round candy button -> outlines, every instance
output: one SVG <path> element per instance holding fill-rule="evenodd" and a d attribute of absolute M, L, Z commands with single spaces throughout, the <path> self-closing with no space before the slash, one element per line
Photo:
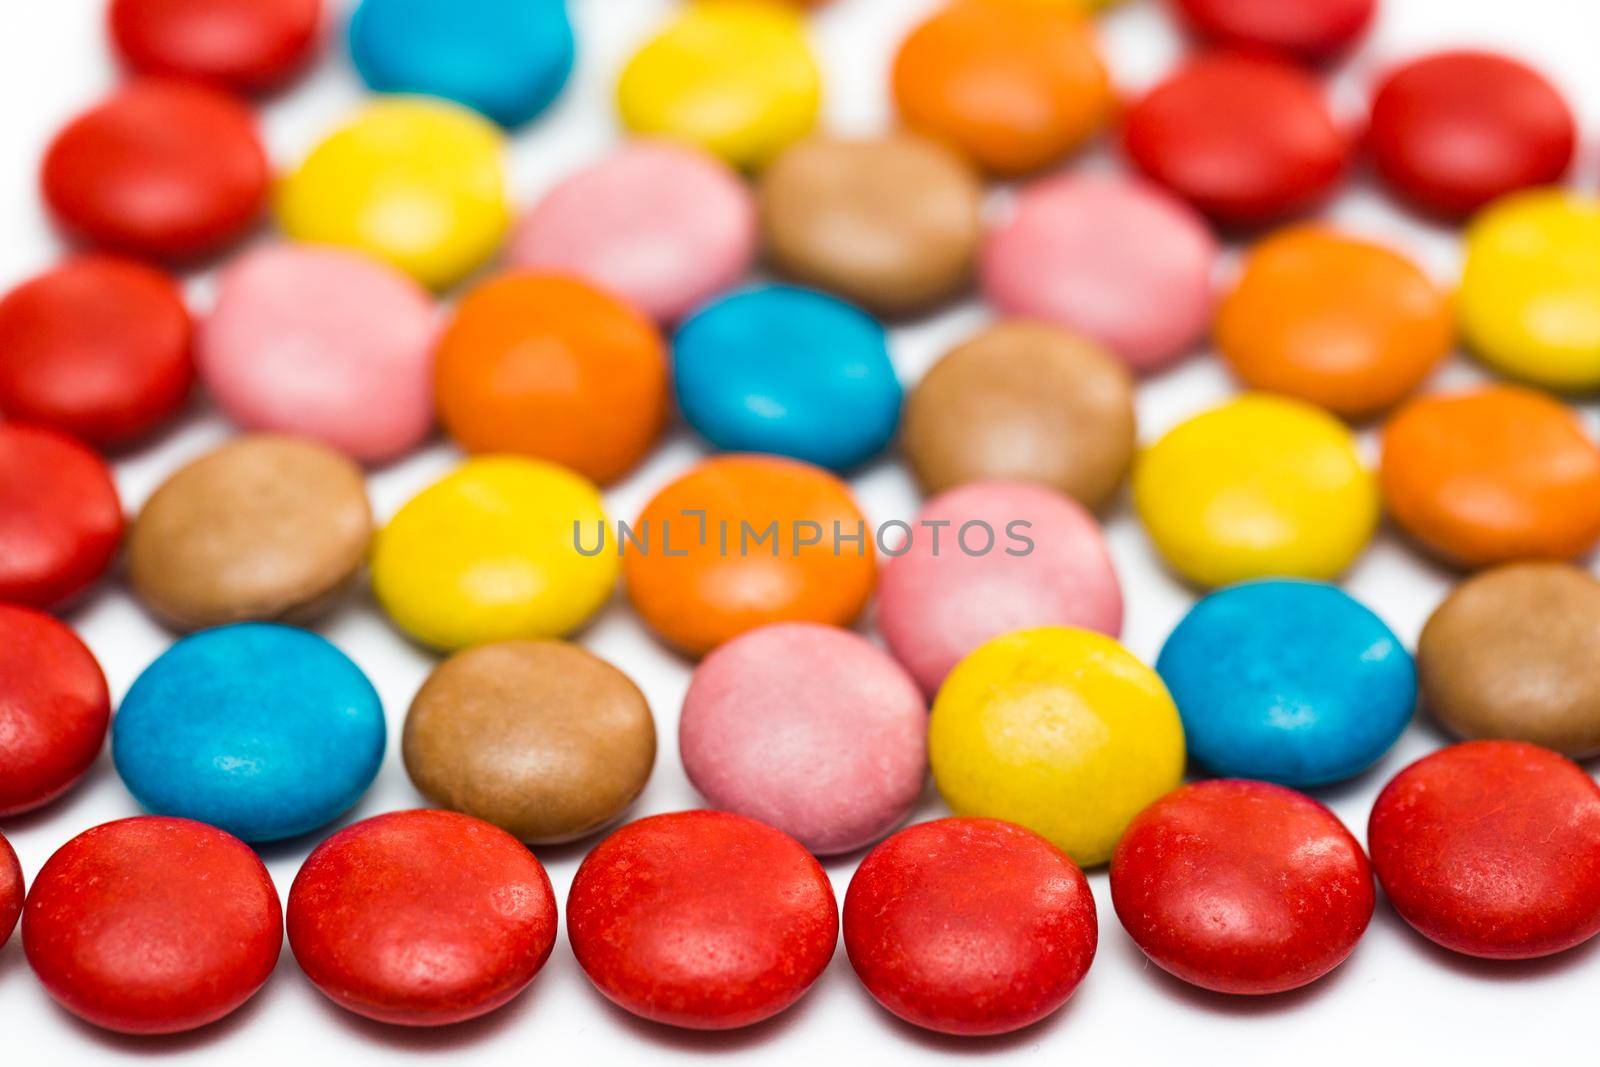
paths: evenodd
<path fill-rule="evenodd" d="M 855 307 L 819 292 L 785 286 L 762 286 L 729 295 L 701 309 L 681 326 L 673 340 L 673 371 L 678 403 L 688 424 L 719 449 L 777 454 L 840 470 L 857 466 L 885 449 L 898 424 L 902 397 L 882 326 Z"/>
<path fill-rule="evenodd" d="M 1448 747 L 1407 767 L 1386 786 L 1374 805 L 1367 834 L 1373 863 L 1386 897 L 1407 922 L 1429 939 L 1458 953 L 1492 959 L 1526 959 L 1554 954 L 1581 944 L 1600 932 L 1600 788 L 1579 765 L 1536 745 L 1506 741 L 1476 741 Z"/>
<path fill-rule="evenodd" d="M 1363 418 L 1392 406 L 1416 388 L 1447 355 L 1454 341 L 1453 313 L 1448 295 L 1409 259 L 1381 245 L 1316 225 L 1280 231 L 1249 251 L 1240 277 L 1220 306 L 1215 327 L 1216 347 L 1247 387 L 1297 397 L 1349 418 Z"/>
<path fill-rule="evenodd" d="M 1466 392 L 1422 397 L 1399 410 L 1383 431 L 1381 480 L 1384 503 L 1398 525 L 1429 550 L 1454 563 L 1471 566 L 1523 559 L 1572 559 L 1588 551 L 1600 537 L 1600 451 L 1574 411 L 1538 392 L 1510 386 L 1490 386 Z"/>
<path fill-rule="evenodd" d="M 982 284 L 987 300 L 1005 313 L 1052 322 L 1104 344 L 1137 371 L 1155 371 L 1187 355 L 1205 334 L 1214 306 L 1212 274 L 1219 250 L 1204 221 L 1187 205 L 1148 183 L 1116 176 L 1056 176 L 1030 185 L 1019 194 L 1010 218 L 989 234 L 983 251 Z"/>
<path fill-rule="evenodd" d="M 1373 915 L 1375 903 L 1372 868 L 1360 845 L 1332 812 L 1307 796 L 1279 786 L 1254 781 L 1216 780 L 1192 783 L 1158 800 L 1134 819 L 1116 847 L 1110 874 L 1112 900 L 1125 930 L 1154 963 L 1184 981 L 1216 992 L 1263 995 L 1299 988 L 1328 974 L 1351 954 Z"/>
<path fill-rule="evenodd" d="M 623 123 L 633 132 L 696 144 L 739 168 L 757 169 L 812 129 L 820 106 L 821 76 L 806 37 L 800 13 L 768 0 L 701 0 L 685 7 L 626 64 L 616 93 Z"/>
<path fill-rule="evenodd" d="M 212 1023 L 239 1008 L 265 984 L 278 960 L 284 934 L 277 892 L 262 861 L 242 842 L 222 830 L 185 819 L 139 816 L 101 825 L 79 834 L 54 853 L 39 872 L 29 894 L 22 921 L 22 942 L 29 963 L 48 993 L 67 1010 L 96 1026 L 123 1033 L 145 1035 L 184 1032 Z"/>
<path fill-rule="evenodd" d="M 1055 164 L 1092 136 L 1107 122 L 1113 103 L 1109 80 L 1090 28 L 1080 12 L 1061 6 L 1010 2 L 1006 0 L 954 0 L 913 29 L 894 57 L 891 79 L 892 96 L 901 118 L 910 129 L 947 143 L 986 171 L 1011 177 Z"/>
<path fill-rule="evenodd" d="M 1330 579 L 1346 570 L 1369 542 L 1380 513 L 1376 480 L 1360 459 L 1352 433 L 1334 418 L 1300 401 L 1251 393 L 1194 417 L 1172 429 L 1145 452 L 1136 465 L 1133 482 L 1134 503 L 1148 535 L 1169 564 L 1184 577 L 1201 586 L 1217 586 L 1252 578 L 1279 576 Z"/>
<path fill-rule="evenodd" d="M 636 685 L 614 666 L 574 645 L 555 641 L 505 641 L 461 651 L 433 670 L 411 704 L 403 735 L 404 763 L 413 783 L 431 802 L 491 822 L 524 841 L 539 844 L 565 842 L 591 833 L 614 821 L 642 791 L 651 774 L 656 752 L 656 734 L 649 706 Z"/>
<path fill-rule="evenodd" d="M 355 248 L 392 263 L 435 290 L 455 283 L 487 261 L 498 250 L 510 220 L 500 130 L 471 111 L 442 101 L 416 98 L 384 100 L 369 104 L 350 121 L 321 142 L 280 185 L 276 207 L 282 229 L 295 240 Z"/>
<path fill-rule="evenodd" d="M 147 501 L 130 529 L 127 555 L 128 577 L 136 593 L 153 612 L 179 629 L 195 629 L 231 622 L 262 619 L 309 620 L 329 610 L 360 568 L 374 528 L 361 470 L 345 457 L 309 440 L 268 435 L 241 436 L 179 469 Z"/>
<path fill-rule="evenodd" d="M 152 813 L 192 818 L 217 826 L 251 843 L 290 838 L 327 824 L 354 805 L 376 776 L 386 743 L 385 721 L 378 695 L 360 669 L 328 641 L 308 631 L 270 624 L 248 623 L 205 631 L 177 642 L 142 672 L 120 705 L 112 727 L 112 748 L 117 771 L 140 804 Z"/>
<path fill-rule="evenodd" d="M 906 540 L 888 561 L 881 576 L 877 622 L 891 651 L 930 696 L 935 693 L 954 666 L 982 643 L 1005 633 L 1047 625 L 1078 626 L 1116 637 L 1122 629 L 1123 605 L 1120 585 L 1099 526 L 1081 506 L 1043 487 L 1018 483 L 982 482 L 947 491 L 925 505 L 907 531 Z"/>
<path fill-rule="evenodd" d="M 1259 226 L 1313 210 L 1330 196 L 1346 171 L 1348 146 L 1316 81 L 1293 66 L 1265 58 L 1223 53 L 1191 60 L 1135 104 L 1127 114 L 1123 133 L 1126 152 L 1139 170 L 1184 198 L 1219 223 L 1240 226 Z"/>
<path fill-rule="evenodd" d="M 665 642 L 692 656 L 702 655 L 731 638 L 768 623 L 794 621 L 849 626 L 865 608 L 876 579 L 874 536 L 845 484 L 821 470 L 802 463 L 770 457 L 732 456 L 708 460 L 674 481 L 652 499 L 629 531 L 630 539 L 601 556 L 621 551 L 628 595 L 637 613 Z"/>
<path fill-rule="evenodd" d="M 1353 46 L 1369 29 L 1377 10 L 1377 0 L 1171 0 L 1174 7 L 1188 27 L 1207 40 L 1226 47 L 1280 54 L 1304 62 L 1317 63 L 1332 59 Z"/>
<path fill-rule="evenodd" d="M 1600 386 L 1600 200 L 1558 190 L 1539 190 L 1505 198 L 1485 210 L 1467 230 L 1464 271 L 1458 299 L 1461 330 L 1473 353 L 1495 370 L 1555 390 L 1585 392 Z"/>
<path fill-rule="evenodd" d="M 325 13 L 323 0 L 112 0 L 108 17 L 112 40 L 121 58 L 136 71 L 151 75 L 204 81 L 226 88 L 255 92 L 279 86 L 305 66 L 318 42 Z"/>
<path fill-rule="evenodd" d="M 594 545 L 605 534 L 606 518 L 600 494 L 592 483 L 559 466 L 513 457 L 471 459 L 411 499 L 378 534 L 372 550 L 372 586 L 379 603 L 402 630 L 423 644 L 448 651 L 499 640 L 564 636 L 587 622 L 612 594 L 619 566 L 615 547 Z"/>
<path fill-rule="evenodd" d="M 615 480 L 635 466 L 657 439 L 667 412 L 667 362 L 663 343 L 652 322 L 617 299 L 581 281 L 555 275 L 511 273 L 477 286 L 460 301 L 434 352 L 437 403 L 442 425 L 467 451 L 520 454 L 561 464 L 602 485 Z"/>
<path fill-rule="evenodd" d="M 1160 678 L 1113 639 L 1087 630 L 1053 626 L 1015 632 L 989 641 L 961 661 L 941 686 L 930 719 L 929 750 L 934 780 L 945 800 L 956 814 L 1004 819 L 1038 832 L 1084 866 L 1105 864 L 1129 821 L 1145 806 L 1180 783 L 1184 767 L 1184 737 L 1178 713 Z"/>
<path fill-rule="evenodd" d="M 101 458 L 73 440 L 52 431 L 11 423 L 0 424 L 0 601 L 45 608 L 55 606 L 83 591 L 109 568 L 125 526 L 120 501 L 109 469 Z"/>
<path fill-rule="evenodd" d="M 132 260 L 83 255 L 18 285 L 0 301 L 0 411 L 8 418 L 55 429 L 97 446 L 120 446 L 139 439 L 172 416 L 188 397 L 194 374 L 191 356 L 192 323 L 180 289 L 167 275 Z"/>
<path fill-rule="evenodd" d="M 23 909 L 25 896 L 23 873 L 14 850 L 4 836 L 0 834 L 0 947 L 4 946 L 14 929 Z"/>
<path fill-rule="evenodd" d="M 433 422 L 432 347 L 437 327 L 432 297 L 405 274 L 381 262 L 344 249 L 282 244 L 259 249 L 238 258 L 221 277 L 216 305 L 202 325 L 198 339 L 198 364 L 208 391 L 232 418 L 249 429 L 295 434 L 320 441 L 358 460 L 379 463 L 397 458 L 421 443 Z"/>
<path fill-rule="evenodd" d="M 1232 586 L 1208 595 L 1192 608 L 1164 644 L 1155 666 L 1180 710 L 1190 756 L 1218 774 L 1308 788 L 1348 779 L 1368 768 L 1386 753 L 1410 721 L 1417 697 L 1417 669 L 1399 639 L 1377 616 L 1335 586 L 1305 581 L 1267 580 Z"/>
<path fill-rule="evenodd" d="M 721 1030 L 747 1026 L 778 1014 L 796 1002 L 822 973 L 834 953 L 839 929 L 837 905 L 826 873 L 798 842 L 779 831 L 743 816 L 720 812 L 688 811 L 641 819 L 613 833 L 586 857 L 573 880 L 567 904 L 568 934 L 575 957 L 596 988 L 621 1008 L 652 1021 L 693 1029 Z"/>
<path fill-rule="evenodd" d="M 757 248 L 755 198 L 740 176 L 712 154 L 687 146 L 650 141 L 630 144 L 553 186 L 521 219 L 511 237 L 507 255 L 510 265 L 527 270 L 572 275 L 613 293 L 659 322 L 675 322 L 708 298 L 734 286 L 752 266 Z"/>
<path fill-rule="evenodd" d="M 1486 52 L 1449 51 L 1414 59 L 1389 73 L 1375 91 L 1366 143 L 1377 173 L 1392 190 L 1423 210 L 1449 218 L 1460 218 L 1515 190 L 1558 182 L 1572 163 L 1577 141 L 1576 121 L 1561 93 L 1538 72 L 1508 57 Z"/>
<path fill-rule="evenodd" d="M 140 81 L 127 85 L 68 124 L 49 145 L 42 167 L 41 185 L 48 206 L 62 226 L 79 238 L 131 254 L 168 259 L 188 259 L 216 252 L 243 236 L 257 221 L 268 199 L 269 166 L 250 111 L 228 95 L 193 84 Z"/>
<path fill-rule="evenodd" d="M 1428 619 L 1418 644 L 1417 661 L 1426 707 L 1448 730 L 1466 739 L 1507 739 L 1536 743 L 1580 759 L 1600 753 L 1600 681 L 1592 667 L 1600 658 L 1600 582 L 1586 571 L 1563 563 L 1520 563 L 1497 567 L 1458 585 Z"/>
<path fill-rule="evenodd" d="M 382 814 L 347 827 L 318 845 L 296 875 L 287 901 L 287 935 L 296 960 L 311 982 L 334 1002 L 359 1015 L 387 1023 L 417 1027 L 446 1025 L 481 1016 L 510 1001 L 532 982 L 551 954 L 557 928 L 557 904 L 548 878 L 536 857 L 507 833 L 480 820 L 452 812 L 414 810 Z"/>
<path fill-rule="evenodd" d="M 881 837 L 905 818 L 921 793 L 926 773 L 926 708 L 920 693 L 901 667 L 865 639 L 834 627 L 794 623 L 765 626 L 718 647 L 695 671 L 679 718 L 679 752 L 691 783 L 715 806 L 754 818 L 789 833 L 818 856 L 851 852 Z"/>
<path fill-rule="evenodd" d="M 873 998 L 898 1017 L 925 1029 L 967 1037 L 1007 1033 L 1035 1023 L 1060 1008 L 1080 985 L 1095 955 L 1098 939 L 1096 908 L 1087 880 L 1069 857 L 1041 837 L 1010 823 L 984 819 L 946 818 L 904 829 L 871 851 L 851 879 L 843 910 L 843 938 L 853 968 Z"/>
<path fill-rule="evenodd" d="M 93 654 L 72 631 L 52 617 L 28 608 L 0 604 L 0 816 L 11 816 L 44 805 L 74 785 L 94 762 L 103 744 L 110 715 L 109 694 L 104 676 Z"/>

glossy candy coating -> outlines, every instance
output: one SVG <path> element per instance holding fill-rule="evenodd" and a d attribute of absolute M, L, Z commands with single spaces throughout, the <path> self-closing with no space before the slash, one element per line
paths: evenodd
<path fill-rule="evenodd" d="M 1016 825 L 989 819 L 945 818 L 908 827 L 882 843 L 864 859 L 851 879 L 843 910 L 844 942 L 853 968 L 873 998 L 899 1018 L 931 1031 L 964 1036 L 993 1035 L 1021 1029 L 1053 1013 L 1071 996 L 1088 971 L 1098 944 L 1096 907 L 1086 879 L 1069 857 L 1044 839 Z"/>
<path fill-rule="evenodd" d="M 1488 386 L 1464 392 L 1421 397 L 1396 413 L 1383 431 L 1381 481 L 1385 506 L 1398 525 L 1429 550 L 1451 562 L 1470 567 L 1521 559 L 1572 559 L 1587 551 L 1600 537 L 1600 450 L 1573 410 L 1541 393 L 1513 386 Z"/>
<path fill-rule="evenodd" d="M 139 1035 L 179 1033 L 212 1023 L 239 1008 L 266 983 L 279 957 L 284 934 L 278 894 L 262 861 L 243 842 L 221 830 L 187 819 L 145 816 L 106 823 L 79 834 L 54 853 L 39 872 L 29 894 L 22 921 L 22 943 L 29 963 L 50 996 L 74 1015 L 106 1030 Z"/>
<path fill-rule="evenodd" d="M 1134 819 L 1118 844 L 1111 863 L 1111 893 L 1116 912 L 1127 932 L 1153 962 L 1182 980 L 1216 992 L 1264 995 L 1296 989 L 1328 974 L 1351 954 L 1372 917 L 1376 900 L 1371 866 L 1359 843 L 1332 812 L 1306 795 L 1264 782 L 1223 779 L 1191 783 L 1158 800 Z"/>
<path fill-rule="evenodd" d="M 72 631 L 52 617 L 25 607 L 0 604 L 0 818 L 42 806 L 71 788 L 91 766 L 103 744 L 111 713 L 106 680 L 94 655 Z M 0 944 L 7 925 L 0 920 Z"/>
<path fill-rule="evenodd" d="M 125 525 L 119 498 L 110 470 L 99 456 L 71 439 L 55 432 L 14 423 L 0 423 L 0 601 L 48 609 L 71 599 L 97 580 L 111 564 Z"/>
<path fill-rule="evenodd" d="M 582 281 L 558 275 L 518 272 L 499 276 L 472 289 L 457 306 L 434 351 L 434 378 L 439 414 L 445 428 L 468 452 L 524 455 L 560 464 L 602 485 L 618 479 L 638 463 L 660 433 L 667 406 L 667 361 L 662 338 L 649 320 L 620 300 Z"/>
<path fill-rule="evenodd" d="M 139 439 L 174 415 L 188 397 L 194 374 L 191 350 L 193 325 L 181 291 L 171 277 L 135 261 L 105 256 L 78 256 L 20 284 L 0 300 L 0 410 L 7 418 L 55 429 L 98 447 L 117 447 Z"/>
<path fill-rule="evenodd" d="M 691 783 L 716 807 L 752 817 L 792 835 L 816 855 L 843 854 L 866 846 L 903 821 L 921 794 L 926 772 L 926 706 L 914 682 L 899 665 L 865 639 L 839 628 L 803 623 L 765 625 L 720 646 L 695 669 L 679 718 L 679 752 Z"/>
<path fill-rule="evenodd" d="M 112 41 L 125 64 L 146 75 L 198 80 L 223 88 L 252 92 L 278 87 L 305 66 L 317 45 L 325 15 L 323 0 L 112 0 L 108 18 Z"/>
<path fill-rule="evenodd" d="M 1182 422 L 1145 451 L 1136 464 L 1133 481 L 1134 503 L 1147 533 L 1170 566 L 1197 586 L 1214 587 L 1252 578 L 1278 576 L 1330 579 L 1346 570 L 1365 547 L 1377 524 L 1379 508 L 1376 479 L 1361 461 L 1352 433 L 1329 415 L 1302 402 L 1263 394 L 1247 394 Z"/>
<path fill-rule="evenodd" d="M 845 484 L 823 470 L 791 460 L 764 456 L 727 456 L 707 460 L 670 483 L 647 504 L 633 528 L 650 539 L 645 546 L 626 545 L 622 565 L 629 599 L 642 620 L 666 643 L 691 656 L 700 656 L 737 635 L 769 623 L 796 621 L 848 627 L 864 609 L 876 581 L 874 536 Z M 615 558 L 610 548 L 600 558 Z"/>
<path fill-rule="evenodd" d="M 1172 0 L 1171 5 L 1190 29 L 1203 38 L 1221 46 L 1277 54 L 1302 62 L 1319 63 L 1332 59 L 1352 47 L 1368 30 L 1378 9 L 1377 0 Z"/>
<path fill-rule="evenodd" d="M 355 804 L 377 774 L 387 739 L 379 696 L 358 666 L 326 640 L 311 632 L 273 624 L 247 623 L 204 631 L 177 642 L 142 672 L 119 706 L 112 728 L 112 749 L 117 771 L 140 805 L 153 813 L 199 819 L 251 842 L 274 841 L 300 835 L 330 822 Z"/>
<path fill-rule="evenodd" d="M 371 555 L 372 589 L 383 609 L 406 634 L 432 648 L 452 650 L 499 640 L 565 636 L 584 624 L 606 602 L 615 586 L 619 566 L 614 546 L 592 555 L 579 554 L 578 544 L 591 549 L 606 518 L 599 491 L 590 482 L 561 467 L 528 459 L 501 456 L 469 460 L 406 503 L 377 535 Z"/>
<path fill-rule="evenodd" d="M 297 963 L 316 987 L 342 1008 L 381 1022 L 409 1026 L 441 1026 L 481 1016 L 513 999 L 532 981 L 551 954 L 558 926 L 556 900 L 541 862 L 510 835 L 478 819 L 452 812 L 412 810 L 384 814 L 350 825 L 318 845 L 296 875 L 287 901 L 287 935 Z"/>
<path fill-rule="evenodd" d="M 930 719 L 929 750 L 934 782 L 955 814 L 1006 819 L 1039 833 L 1087 868 L 1105 863 L 1128 822 L 1150 802 L 1179 785 L 1184 770 L 1184 738 L 1178 712 L 1159 677 L 1112 638 L 1079 628 L 1051 626 L 1010 633 L 985 643 L 960 662 L 941 686 Z"/>
<path fill-rule="evenodd" d="M 898 425 L 902 395 L 882 326 L 856 307 L 820 292 L 773 284 L 741 290 L 703 307 L 680 327 L 673 340 L 673 374 L 678 404 L 687 422 L 720 450 L 781 455 L 840 470 L 856 467 L 885 448 Z"/>
<path fill-rule="evenodd" d="M 1453 951 L 1488 959 L 1526 959 L 1554 954 L 1581 944 L 1600 932 L 1600 788 L 1579 765 L 1537 745 L 1508 741 L 1474 741 L 1445 748 L 1405 768 L 1386 786 L 1374 805 L 1367 833 L 1374 867 L 1388 901 L 1420 934 Z"/>
<path fill-rule="evenodd" d="M 0 834 L 0 948 L 5 945 L 14 929 L 23 909 L 25 896 L 24 876 L 16 855 L 8 841 Z"/>
<path fill-rule="evenodd" d="M 214 253 L 237 240 L 256 224 L 266 204 L 270 177 L 267 159 L 251 113 L 232 97 L 199 85 L 135 80 L 74 119 L 50 143 L 41 170 L 41 188 L 52 215 L 73 237 L 117 251 L 162 259 L 186 260 Z"/>
<path fill-rule="evenodd" d="M 693 1029 L 722 1030 L 750 1025 L 778 1014 L 796 1002 L 822 973 L 835 951 L 839 927 L 837 905 L 826 873 L 798 842 L 779 831 L 748 818 L 724 812 L 686 811 L 637 820 L 610 835 L 586 857 L 574 878 L 567 904 L 568 933 L 573 952 L 587 976 L 605 996 L 627 1011 L 657 1022 Z"/>

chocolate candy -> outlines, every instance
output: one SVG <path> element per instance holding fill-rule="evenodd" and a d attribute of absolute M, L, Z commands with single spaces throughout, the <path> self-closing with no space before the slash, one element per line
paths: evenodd
<path fill-rule="evenodd" d="M 1351 954 L 1372 917 L 1376 900 L 1371 867 L 1358 842 L 1329 810 L 1307 796 L 1279 786 L 1254 781 L 1214 780 L 1192 783 L 1158 800 L 1135 818 L 1118 844 L 1111 863 L 1111 893 L 1116 912 L 1127 932 L 1154 963 L 1184 981 L 1216 992 L 1261 995 L 1296 989 L 1328 974 Z"/>
<path fill-rule="evenodd" d="M 250 619 L 306 621 L 329 609 L 359 568 L 372 534 L 373 522 L 361 470 L 345 457 L 313 441 L 274 435 L 251 435 L 235 439 L 176 471 L 146 502 L 129 532 L 128 574 L 135 591 L 152 611 L 179 629 L 194 629 Z"/>
<path fill-rule="evenodd" d="M 460 652 L 433 670 L 413 701 L 404 726 L 403 751 L 406 768 L 417 788 L 434 803 L 481 818 L 530 843 L 564 842 L 593 832 L 616 819 L 646 786 L 656 756 L 656 735 L 649 706 L 637 687 L 620 670 L 577 646 L 557 641 L 504 641 Z"/>
<path fill-rule="evenodd" d="M 88 770 L 103 745 L 110 714 L 109 694 L 104 676 L 93 654 L 72 631 L 52 617 L 25 607 L 0 604 L 0 816 L 10 816 L 42 806 L 66 791 Z"/>
<path fill-rule="evenodd" d="M 1429 939 L 1453 951 L 1490 959 L 1524 959 L 1550 955 L 1581 944 L 1600 932 L 1600 787 L 1575 763 L 1539 746 L 1509 741 L 1476 741 L 1445 748 L 1407 767 L 1386 786 L 1374 805 L 1367 833 L 1373 864 L 1387 899 L 1407 922 Z"/>
<path fill-rule="evenodd" d="M 47 430 L 12 423 L 0 424 L 0 601 L 45 608 L 58 605 L 82 592 L 109 567 L 121 539 L 124 523 L 119 497 L 109 469 L 100 457 L 69 438 Z"/>
<path fill-rule="evenodd" d="M 205 81 L 221 87 L 254 92 L 279 86 L 306 64 L 318 42 L 325 13 L 323 0 L 113 0 L 107 13 L 112 40 L 122 60 L 141 74 Z"/>
<path fill-rule="evenodd" d="M 1172 0 L 1172 5 L 1190 29 L 1210 41 L 1226 47 L 1274 53 L 1305 62 L 1315 63 L 1330 60 L 1353 46 L 1369 29 L 1378 8 L 1377 0 Z"/>
<path fill-rule="evenodd" d="M 1061 491 L 1092 510 L 1105 506 L 1123 483 L 1133 459 L 1136 437 L 1133 381 L 1124 369 L 1097 345 L 1038 321 L 1010 320 L 996 324 L 948 352 L 924 376 L 906 400 L 901 446 L 924 492 L 936 494 L 966 483 L 989 481 L 1033 482 Z"/>
<path fill-rule="evenodd" d="M 480 820 L 450 812 L 413 810 L 380 815 L 351 825 L 318 845 L 296 875 L 287 901 L 287 933 L 296 961 L 316 987 L 341 1007 L 378 1021 L 407 1026 L 441 1026 L 480 1016 L 510 1001 L 529 985 L 551 954 L 557 928 L 557 908 L 550 882 L 540 862 L 510 835 Z"/>
<path fill-rule="evenodd" d="M 852 877 L 844 904 L 843 927 L 846 950 L 858 977 L 877 1002 L 904 1021 L 942 1033 L 966 1036 L 1001 1034 L 1025 1027 L 1060 1009 L 1084 978 L 1096 953 L 1098 935 L 1096 908 L 1086 878 L 1068 856 L 1037 835 L 1013 824 L 988 819 L 946 818 L 904 829 L 871 851 Z"/>
<path fill-rule="evenodd" d="M 51 997 L 67 1010 L 98 1027 L 129 1034 L 165 1034 L 193 1030 L 230 1014 L 257 992 L 271 975 L 282 948 L 283 924 L 277 893 L 263 863 L 244 843 L 221 830 L 185 819 L 139 816 L 94 827 L 64 844 L 39 871 L 29 894 L 22 921 L 22 942 L 29 964 Z"/>
<path fill-rule="evenodd" d="M 759 189 L 762 234 L 767 256 L 778 270 L 804 284 L 828 290 L 885 315 L 900 315 L 922 310 L 959 290 L 968 280 L 980 238 L 982 190 L 977 177 L 960 157 L 933 141 L 904 133 L 873 139 L 815 138 L 789 147 L 762 174 Z"/>
<path fill-rule="evenodd" d="M 1600 753 L 1600 681 L 1592 667 L 1600 658 L 1600 582 L 1578 567 L 1552 563 L 1522 563 L 1502 565 L 1476 576 L 1455 588 L 1427 620 L 1418 647 L 1418 665 L 1427 709 L 1452 732 L 1466 739 L 1506 739 L 1531 742 L 1580 758 Z"/>
<path fill-rule="evenodd" d="M 0 834 L 0 948 L 7 942 L 22 912 L 25 898 L 23 873 L 15 853 L 8 841 Z"/>
<path fill-rule="evenodd" d="M 826 873 L 798 842 L 779 831 L 743 816 L 720 812 L 690 811 L 649 817 L 630 824 L 610 835 L 586 857 L 574 878 L 567 904 L 568 935 L 575 957 L 596 988 L 621 1008 L 653 1021 L 692 1029 L 721 1030 L 750 1025 L 778 1014 L 796 1002 L 820 976 L 834 953 L 839 927 L 837 906 Z"/>

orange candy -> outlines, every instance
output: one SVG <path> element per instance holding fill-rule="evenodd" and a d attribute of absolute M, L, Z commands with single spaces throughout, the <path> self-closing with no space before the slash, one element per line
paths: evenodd
<path fill-rule="evenodd" d="M 667 361 L 661 336 L 646 318 L 607 294 L 573 278 L 514 272 L 489 281 L 472 290 L 461 302 L 435 350 L 435 376 L 439 415 L 447 431 L 468 451 L 522 454 L 564 465 L 599 483 L 611 482 L 632 468 L 656 440 L 665 418 L 667 399 Z"/>
<path fill-rule="evenodd" d="M 1383 430 L 1381 484 L 1385 504 L 1399 525 L 1418 541 L 1451 562 L 1474 567 L 1514 560 L 1565 560 L 1584 554 L 1600 537 L 1600 450 L 1568 408 L 1540 393 L 1514 386 L 1494 386 L 1461 393 L 1420 398 L 1400 410 Z"/>
<path fill-rule="evenodd" d="M 861 613 L 873 589 L 877 573 L 872 532 L 843 482 L 823 470 L 798 461 L 768 456 L 732 455 L 709 459 L 666 487 L 646 507 L 631 531 L 637 540 L 623 547 L 623 571 L 628 594 L 638 614 L 663 640 L 689 655 L 701 656 L 731 638 L 767 623 L 797 621 L 846 626 Z"/>
<path fill-rule="evenodd" d="M 1391 407 L 1416 388 L 1447 354 L 1455 339 L 1449 297 L 1413 261 L 1385 247 L 1319 226 L 1301 226 L 1272 235 L 1249 252 L 1239 282 L 1220 306 L 1215 332 L 1216 345 L 1241 380 L 1251 388 L 1291 395 L 1352 419 L 1369 416 Z"/>
<path fill-rule="evenodd" d="M 1108 77 L 1086 18 L 1074 9 L 1010 0 L 956 0 L 918 26 L 901 45 L 893 66 L 892 91 L 901 116 L 910 128 L 951 145 L 991 173 L 1012 176 L 1038 170 L 1058 161 L 1100 129 L 1109 117 L 1113 102 Z"/>

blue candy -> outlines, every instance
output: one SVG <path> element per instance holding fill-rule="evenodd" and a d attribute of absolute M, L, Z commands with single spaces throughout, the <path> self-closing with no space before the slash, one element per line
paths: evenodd
<path fill-rule="evenodd" d="M 738 291 L 706 306 L 681 325 L 673 344 L 674 376 L 679 407 L 691 426 L 720 450 L 784 455 L 834 469 L 850 469 L 875 455 L 888 444 L 898 424 L 903 394 L 890 359 L 883 327 L 863 311 L 824 293 L 776 284 Z"/>
<path fill-rule="evenodd" d="M 545 110 L 558 97 L 574 66 L 574 37 L 564 0 L 363 0 L 348 25 L 350 52 L 360 76 L 374 91 L 423 94 L 447 98 L 475 109 L 506 127 L 520 126 Z"/>
<path fill-rule="evenodd" d="M 1216 591 L 1196 604 L 1169 637 L 1155 665 L 1179 708 L 1191 757 L 1218 775 L 1266 780 L 1294 787 L 1311 787 L 1350 778 L 1372 765 L 1392 746 L 1410 720 L 1418 694 L 1414 661 L 1393 632 L 1373 613 L 1332 584 L 1294 580 L 1266 580 L 1240 584 Z"/>
<path fill-rule="evenodd" d="M 281 625 L 249 623 L 203 631 L 181 640 L 154 661 L 134 682 L 112 723 L 112 748 L 117 771 L 140 805 L 152 813 L 186 817 L 212 824 L 253 843 L 293 837 L 326 824 L 354 805 L 376 776 L 385 750 L 386 728 L 379 696 L 361 670 L 333 645 L 314 633 Z"/>

